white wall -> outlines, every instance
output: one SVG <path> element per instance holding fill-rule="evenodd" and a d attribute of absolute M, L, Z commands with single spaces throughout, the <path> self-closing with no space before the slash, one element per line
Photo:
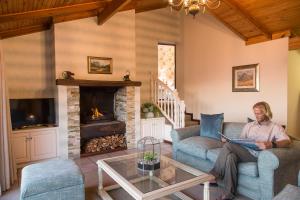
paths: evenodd
<path fill-rule="evenodd" d="M 181 48 L 181 44 L 180 40 L 181 35 L 180 30 L 181 32 L 180 25 L 181 27 L 180 14 L 177 12 L 173 12 L 171 13 L 169 8 L 165 8 L 136 14 L 136 59 L 137 79 L 142 81 L 141 94 L 141 98 L 142 102 L 150 101 L 150 73 L 157 77 L 158 69 L 158 53 L 157 46 L 159 42 L 170 43 L 176 44 L 177 51 Z M 179 66 L 179 63 L 176 64 Z"/>
<path fill-rule="evenodd" d="M 258 101 L 266 101 L 270 104 L 274 114 L 274 120 L 282 124 L 287 124 L 287 78 L 288 40 L 287 38 L 246 46 L 243 41 L 218 21 L 206 13 L 198 15 L 195 20 L 188 16 L 184 18 L 183 31 L 183 40 L 184 46 L 183 50 L 184 58 L 184 78 L 182 83 L 184 90 L 184 99 L 186 103 L 187 111 L 194 113 L 194 118 L 199 118 L 200 113 L 225 113 L 225 121 L 237 121 L 245 122 L 247 117 L 253 117 L 252 110 L 252 105 Z M 260 63 L 260 92 L 232 92 L 232 67 L 240 65 L 254 64 Z"/>
<path fill-rule="evenodd" d="M 135 15 L 134 10 L 123 12 L 118 13 L 108 20 L 104 25 L 100 26 L 97 25 L 97 18 L 95 17 L 55 24 L 55 57 L 56 77 L 59 78 L 62 72 L 67 70 L 75 73 L 75 78 L 78 79 L 101 80 L 121 80 L 125 74 L 126 70 L 130 70 L 132 80 L 136 79 L 135 78 Z M 113 74 L 88 74 L 87 61 L 87 56 L 105 57 L 109 57 L 113 58 Z"/>
<path fill-rule="evenodd" d="M 51 30 L 49 30 L 17 37 L 10 38 L 2 40 L 4 58 L 4 62 L 7 74 L 6 73 L 9 92 L 9 98 L 45 98 L 54 97 L 55 79 L 53 68 L 51 64 L 52 53 L 50 45 L 52 39 L 51 34 Z"/>

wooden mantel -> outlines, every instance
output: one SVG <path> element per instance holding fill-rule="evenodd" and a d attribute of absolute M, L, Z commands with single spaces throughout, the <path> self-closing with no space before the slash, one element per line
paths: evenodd
<path fill-rule="evenodd" d="M 107 81 L 89 80 L 83 80 L 77 79 L 71 80 L 61 79 L 57 79 L 56 81 L 56 85 L 75 86 L 81 86 L 100 87 L 119 87 L 134 86 L 138 87 L 141 86 L 142 83 L 138 81 Z"/>

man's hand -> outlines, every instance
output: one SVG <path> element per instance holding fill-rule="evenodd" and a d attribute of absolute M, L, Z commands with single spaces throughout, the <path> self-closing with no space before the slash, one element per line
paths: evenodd
<path fill-rule="evenodd" d="M 225 139 L 226 138 L 221 137 L 221 141 L 224 143 L 228 141 Z"/>
<path fill-rule="evenodd" d="M 256 146 L 257 145 L 259 149 L 263 150 L 272 148 L 272 142 L 256 142 Z"/>

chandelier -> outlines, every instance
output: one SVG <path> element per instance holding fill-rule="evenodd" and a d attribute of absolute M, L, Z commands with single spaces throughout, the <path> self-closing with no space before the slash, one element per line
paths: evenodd
<path fill-rule="evenodd" d="M 204 13 L 206 9 L 206 7 L 210 9 L 215 9 L 219 7 L 221 2 L 221 0 L 168 0 L 171 9 L 179 10 L 183 7 L 185 10 L 186 14 L 190 14 L 194 16 L 194 18 L 196 14 L 199 13 L 200 9 Z"/>

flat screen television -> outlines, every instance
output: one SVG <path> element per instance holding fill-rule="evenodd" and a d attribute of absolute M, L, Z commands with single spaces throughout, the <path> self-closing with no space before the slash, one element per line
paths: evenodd
<path fill-rule="evenodd" d="M 10 107 L 12 127 L 13 130 L 18 129 L 26 128 L 30 127 L 47 126 L 55 125 L 56 122 L 55 117 L 55 109 L 54 98 L 41 98 L 37 99 L 10 99 Z"/>

